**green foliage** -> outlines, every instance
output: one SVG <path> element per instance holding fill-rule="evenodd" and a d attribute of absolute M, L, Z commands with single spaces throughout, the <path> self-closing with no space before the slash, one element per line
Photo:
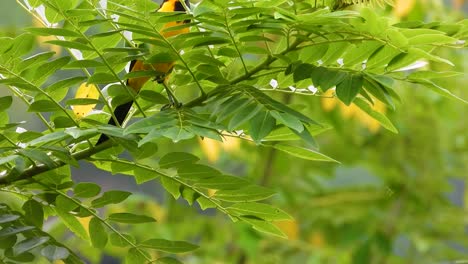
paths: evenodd
<path fill-rule="evenodd" d="M 288 237 L 276 222 L 291 220 L 291 216 L 276 207 L 260 202 L 273 197 L 276 192 L 240 175 L 233 176 L 207 165 L 196 155 L 186 152 L 157 150 L 168 139 L 174 147 L 194 138 L 208 138 L 222 141 L 228 137 L 237 138 L 308 161 L 337 161 L 318 151 L 315 136 L 329 129 L 320 116 L 313 116 L 302 106 L 288 103 L 293 98 L 304 96 L 321 96 L 332 88 L 343 104 L 357 106 L 391 132 L 398 133 L 390 118 L 371 107 L 378 102 L 398 111 L 399 91 L 394 88 L 399 85 L 417 84 L 462 102 L 467 102 L 430 79 L 457 76 L 455 71 L 405 71 L 422 60 L 438 64 L 455 65 L 437 52 L 443 48 L 462 49 L 468 36 L 467 23 L 441 23 L 393 24 L 367 6 L 359 12 L 340 9 L 359 1 L 321 1 L 322 5 L 308 1 L 202 1 L 186 13 L 156 13 L 157 5 L 150 0 L 110 1 L 103 7 L 99 1 L 41 0 L 24 2 L 17 0 L 29 13 L 40 18 L 46 27 L 28 29 L 16 38 L 0 38 L 0 83 L 8 87 L 9 94 L 0 99 L 0 191 L 19 195 L 22 206 L 16 210 L 5 204 L 0 206 L 0 247 L 7 261 L 30 262 L 38 258 L 69 263 L 82 263 L 76 253 L 42 230 L 44 220 L 56 215 L 66 228 L 78 238 L 98 249 L 111 250 L 116 247 L 125 249 L 127 263 L 180 263 L 172 255 L 196 250 L 200 247 L 190 242 L 154 237 L 148 232 L 144 238 L 128 232 L 127 226 L 143 225 L 150 229 L 158 224 L 154 217 L 137 212 L 107 212 L 107 208 L 128 202 L 131 192 L 116 190 L 103 191 L 96 183 L 75 183 L 71 176 L 71 167 L 82 161 L 92 164 L 100 170 L 132 176 L 138 184 L 158 179 L 164 189 L 175 199 L 181 198 L 194 208 L 196 203 L 203 210 L 213 208 L 240 225 L 244 224 L 264 233 L 283 238 Z M 158 76 L 156 69 L 127 73 L 124 66 L 131 60 L 141 60 L 148 64 L 177 61 L 165 87 L 149 81 L 137 95 L 126 86 L 126 79 Z M 22 123 L 9 122 L 13 98 L 19 99 L 45 127 L 45 131 L 25 130 Z M 105 124 L 116 105 L 135 100 L 134 109 L 121 128 Z M 100 99 L 69 98 L 68 90 L 83 82 L 100 86 Z M 67 55 L 38 51 L 34 42 L 35 36 L 51 36 L 57 38 L 41 44 L 63 48 Z M 93 111 L 81 119 L 74 115 L 71 106 L 97 104 L 103 109 Z M 364 242 L 352 258 L 361 259 L 369 255 L 371 239 L 378 241 L 378 235 Z M 168 108 L 165 89 L 170 89 L 183 103 L 181 107 Z M 189 33 L 166 37 L 161 32 L 191 27 Z M 112 139 L 98 147 L 94 144 L 101 133 Z M 192 22 L 164 29 L 164 24 L 184 20 Z M 44 8 L 45 14 L 39 13 L 39 6 Z"/>

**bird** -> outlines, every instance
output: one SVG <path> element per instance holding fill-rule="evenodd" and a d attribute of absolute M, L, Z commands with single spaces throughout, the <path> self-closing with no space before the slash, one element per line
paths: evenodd
<path fill-rule="evenodd" d="M 138 93 L 147 81 L 152 79 L 163 85 L 174 66 L 175 62 L 153 63 L 149 65 L 140 60 L 132 60 L 129 67 L 129 72 L 133 72 L 145 70 L 153 70 L 159 74 L 154 77 L 147 77 L 149 76 L 131 78 L 127 79 L 126 86 Z M 107 124 L 116 126 L 116 119 L 121 126 L 133 104 L 133 99 L 132 101 L 119 105 L 115 108 L 114 113 L 115 119 L 111 117 Z M 178 0 L 164 0 L 157 11 L 158 12 L 185 12 L 186 10 L 183 4 Z M 167 38 L 186 33 L 190 30 L 187 26 L 181 29 L 161 31 L 161 35 L 165 38 Z M 175 21 L 166 23 L 162 28 L 165 29 L 190 22 L 190 20 L 185 20 L 183 21 Z M 106 135 L 102 133 L 96 144 L 96 146 L 103 143 L 110 138 Z M 171 93 L 166 89 L 170 101 L 173 105 L 175 102 Z M 190 4 L 189 0 L 184 0 L 186 7 L 190 8 Z"/>

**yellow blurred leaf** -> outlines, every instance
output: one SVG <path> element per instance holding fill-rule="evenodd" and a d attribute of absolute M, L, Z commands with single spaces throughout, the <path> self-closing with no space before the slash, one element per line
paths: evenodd
<path fill-rule="evenodd" d="M 455 9 L 460 10 L 465 2 L 467 1 L 463 0 L 455 0 L 453 1 L 454 3 Z"/>
<path fill-rule="evenodd" d="M 215 162 L 219 159 L 220 151 L 220 142 L 217 141 L 209 138 L 205 138 L 203 139 L 199 138 L 199 143 L 201 147 L 202 151 L 210 162 Z"/>
<path fill-rule="evenodd" d="M 226 137 L 223 142 L 222 145 L 222 147 L 225 151 L 230 152 L 234 152 L 240 149 L 240 147 L 241 139 L 236 138 L 232 137 Z"/>
<path fill-rule="evenodd" d="M 325 246 L 325 239 L 322 233 L 317 231 L 316 231 L 311 234 L 310 235 L 308 240 L 310 244 L 314 247 L 319 248 L 321 248 Z"/>
<path fill-rule="evenodd" d="M 416 2 L 416 0 L 395 0 L 394 5 L 394 12 L 395 16 L 399 18 L 407 16 L 410 13 L 414 6 Z"/>
<path fill-rule="evenodd" d="M 338 102 L 338 100 L 335 96 L 334 98 L 334 91 L 333 89 L 329 89 L 324 93 L 324 97 L 322 98 L 321 103 L 323 110 L 324 110 L 328 112 L 333 110 L 336 106 Z"/>
<path fill-rule="evenodd" d="M 158 220 L 159 223 L 161 223 L 165 221 L 167 214 L 165 208 L 161 206 L 157 203 L 152 201 L 145 201 L 145 203 L 140 205 L 143 208 L 138 208 L 139 210 L 147 212 L 148 211 L 151 215 L 153 217 Z"/>
<path fill-rule="evenodd" d="M 53 36 L 36 36 L 36 39 L 40 47 L 47 49 L 56 53 L 56 55 L 61 53 L 62 49 L 60 46 L 56 45 L 47 44 L 46 42 L 52 40 L 57 40 L 57 38 Z M 39 28 L 45 27 L 43 23 L 39 20 L 35 18 L 33 20 L 33 26 L 36 27 L 41 27 Z"/>
<path fill-rule="evenodd" d="M 75 95 L 75 99 L 99 99 L 99 93 L 96 86 L 94 84 L 90 84 L 82 83 L 78 89 L 77 90 Z M 79 118 L 83 118 L 85 116 L 91 111 L 93 110 L 96 105 L 97 104 L 90 104 L 86 105 L 76 105 L 72 106 L 73 111 L 75 115 Z"/>
<path fill-rule="evenodd" d="M 88 217 L 79 217 L 77 218 L 78 220 L 84 228 L 89 235 L 89 223 L 92 217 L 90 216 Z"/>
<path fill-rule="evenodd" d="M 379 122 L 375 119 L 370 116 L 362 110 L 355 105 L 353 105 L 356 109 L 356 119 L 365 126 L 366 126 L 369 131 L 374 134 L 378 132 L 381 126 Z M 385 113 L 385 105 L 381 102 L 377 100 L 375 100 L 375 102 L 372 108 L 376 111 L 381 113 Z"/>
<path fill-rule="evenodd" d="M 342 114 L 346 119 L 350 119 L 351 117 L 355 116 L 357 111 L 357 107 L 356 106 L 352 104 L 349 106 L 346 105 L 340 102 L 339 105 Z"/>
<path fill-rule="evenodd" d="M 337 98 L 329 98 L 334 95 L 332 90 L 328 90 L 325 94 L 325 96 L 321 101 L 322 105 L 322 109 L 326 111 L 330 111 L 338 107 L 342 115 L 345 119 L 349 119 L 354 118 L 363 125 L 372 133 L 378 132 L 381 126 L 379 122 L 375 119 L 370 116 L 354 104 L 348 106 L 343 103 Z M 372 109 L 381 113 L 385 113 L 385 105 L 381 102 L 377 100 L 374 100 L 375 102 Z"/>
<path fill-rule="evenodd" d="M 296 220 L 286 220 L 282 221 L 275 221 L 274 223 L 277 227 L 281 229 L 282 232 L 286 234 L 289 240 L 295 240 L 299 238 L 299 226 Z"/>
<path fill-rule="evenodd" d="M 215 195 L 217 191 L 218 190 L 212 189 L 208 189 L 208 196 L 211 197 Z"/>
<path fill-rule="evenodd" d="M 240 149 L 241 140 L 237 138 L 231 137 L 225 137 L 222 142 L 215 140 L 207 138 L 199 139 L 199 143 L 204 154 L 210 162 L 214 162 L 218 161 L 221 154 L 221 149 L 227 152 L 234 152 Z"/>

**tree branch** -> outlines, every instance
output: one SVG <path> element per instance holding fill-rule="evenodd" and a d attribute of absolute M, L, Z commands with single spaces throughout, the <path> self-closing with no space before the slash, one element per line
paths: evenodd
<path fill-rule="evenodd" d="M 50 167 L 43 164 L 33 166 L 25 170 L 18 175 L 14 175 L 8 174 L 4 177 L 0 178 L 0 185 L 7 185 L 17 181 L 28 179 L 33 177 L 39 174 L 52 170 L 65 166 L 70 164 L 61 161 L 55 161 L 54 166 Z M 73 153 L 70 157 L 70 159 L 81 160 L 86 159 L 97 153 L 107 149 L 111 148 L 113 144 L 112 139 L 97 146 L 94 146 L 79 152 Z"/>

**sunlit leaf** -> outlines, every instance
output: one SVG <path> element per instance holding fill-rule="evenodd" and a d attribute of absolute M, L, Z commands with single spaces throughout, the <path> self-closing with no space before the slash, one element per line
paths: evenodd
<path fill-rule="evenodd" d="M 291 145 L 280 144 L 276 144 L 272 146 L 274 147 L 274 148 L 279 150 L 296 157 L 309 160 L 322 161 L 337 162 L 339 162 L 323 154 L 313 150 L 295 146 Z"/>
<path fill-rule="evenodd" d="M 100 219 L 94 217 L 90 219 L 88 231 L 89 229 L 89 234 L 91 241 L 92 245 L 97 248 L 104 248 L 106 245 L 108 241 L 108 235 L 102 224 Z"/>

